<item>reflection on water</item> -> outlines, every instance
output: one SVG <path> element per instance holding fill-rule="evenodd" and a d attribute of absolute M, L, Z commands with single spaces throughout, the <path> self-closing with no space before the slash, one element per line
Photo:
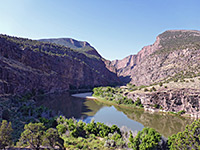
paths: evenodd
<path fill-rule="evenodd" d="M 192 123 L 193 120 L 189 118 L 185 118 L 174 116 L 163 114 L 164 115 L 155 113 L 153 114 L 146 112 L 142 110 L 137 109 L 129 110 L 103 104 L 97 101 L 92 100 L 88 100 L 72 97 L 67 92 L 65 93 L 50 94 L 37 98 L 38 105 L 43 105 L 55 111 L 55 114 L 61 114 L 67 117 L 67 118 L 72 117 L 83 120 L 86 122 L 90 122 L 93 117 L 95 121 L 102 122 L 106 124 L 115 124 L 119 126 L 126 126 L 130 129 L 135 130 L 142 130 L 143 127 L 150 127 L 155 129 L 159 132 L 166 137 L 178 132 L 183 131 L 186 125 Z"/>
<path fill-rule="evenodd" d="M 166 114 L 154 113 L 153 114 L 145 111 L 139 110 L 132 110 L 122 109 L 118 107 L 117 110 L 119 111 L 123 111 L 124 115 L 125 114 L 131 119 L 141 123 L 142 124 L 146 127 L 150 127 L 155 129 L 159 132 L 164 136 L 167 137 L 171 135 L 184 130 L 186 125 L 189 124 L 191 124 L 194 120 L 190 118 L 185 118 L 177 116 L 174 116 Z"/>
<path fill-rule="evenodd" d="M 135 130 L 140 131 L 138 130 L 142 130 L 144 126 L 142 124 L 138 122 L 128 118 L 127 115 L 126 115 L 122 112 L 117 110 L 114 106 L 107 106 L 102 108 L 93 116 L 94 120 L 98 122 L 102 122 L 108 125 L 110 125 L 115 124 L 120 127 L 125 126 L 134 131 Z"/>

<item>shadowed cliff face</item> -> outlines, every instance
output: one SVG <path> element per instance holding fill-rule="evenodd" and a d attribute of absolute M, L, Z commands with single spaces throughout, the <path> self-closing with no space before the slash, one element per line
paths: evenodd
<path fill-rule="evenodd" d="M 36 91 L 52 92 L 80 88 L 87 88 L 96 86 L 114 84 L 120 83 L 116 74 L 107 69 L 103 59 L 99 57 L 95 56 L 87 55 L 85 53 L 62 46 L 57 45 L 49 43 L 44 43 L 32 40 L 25 39 L 6 36 L 0 34 L 0 95 L 19 94 L 29 91 L 29 92 Z"/>
<path fill-rule="evenodd" d="M 131 83 L 138 85 L 147 85 L 164 80 L 181 72 L 189 72 L 200 73 L 200 67 L 198 67 L 200 64 L 200 31 L 180 30 L 170 30 L 161 34 L 156 38 L 156 42 L 152 45 L 146 46 L 136 55 L 131 55 L 127 57 L 122 60 L 116 60 L 111 62 L 117 69 L 117 73 L 120 78 L 130 77 Z"/>
<path fill-rule="evenodd" d="M 84 41 L 79 41 L 69 38 L 56 38 L 58 39 L 54 38 L 56 39 L 40 39 L 39 41 L 50 43 L 52 43 L 67 47 L 71 48 L 77 51 L 77 52 L 81 52 L 89 56 L 90 57 L 94 57 L 99 58 L 104 62 L 107 69 L 112 72 L 116 74 L 117 70 L 116 72 L 116 68 L 111 62 L 111 61 L 105 59 L 101 57 L 101 56 L 94 47 L 91 46 L 88 42 Z"/>

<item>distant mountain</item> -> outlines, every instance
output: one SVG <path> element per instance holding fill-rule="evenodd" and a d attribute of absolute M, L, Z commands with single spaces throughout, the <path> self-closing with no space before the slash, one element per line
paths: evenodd
<path fill-rule="evenodd" d="M 12 95 L 29 92 L 33 93 L 38 92 L 53 92 L 57 91 L 91 88 L 95 86 L 105 85 L 112 85 L 119 84 L 118 78 L 114 72 L 112 72 L 113 69 L 108 62 L 99 55 L 98 52 L 87 43 L 81 42 L 75 42 L 75 40 L 72 40 L 78 48 L 74 48 L 51 43 L 44 42 L 33 40 L 21 38 L 13 37 L 5 35 L 0 35 L 0 96 L 7 95 Z"/>
<path fill-rule="evenodd" d="M 54 38 L 52 39 L 40 39 L 39 41 L 52 43 L 68 47 L 75 50 L 81 51 L 85 53 L 90 55 L 94 55 L 98 57 L 101 57 L 101 55 L 96 51 L 94 47 L 91 46 L 88 42 L 84 41 L 78 41 L 74 39 L 70 38 Z"/>
<path fill-rule="evenodd" d="M 134 84 L 139 85 L 147 85 L 158 82 L 163 81 L 171 80 L 175 80 L 179 79 L 182 80 L 187 77 L 191 77 L 200 76 L 200 31 L 190 30 L 169 30 L 157 36 L 155 43 L 152 45 L 146 46 L 139 51 L 137 55 L 131 55 L 121 60 L 115 60 L 110 63 L 116 67 L 118 76 L 124 81 L 128 82 L 129 81 Z"/>

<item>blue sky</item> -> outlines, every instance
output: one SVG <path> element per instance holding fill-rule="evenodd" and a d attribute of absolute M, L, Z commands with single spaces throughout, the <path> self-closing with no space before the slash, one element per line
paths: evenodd
<path fill-rule="evenodd" d="M 98 51 L 104 58 L 112 60 L 117 59 L 121 59 L 131 54 L 136 54 L 144 46 L 151 44 L 155 41 L 157 35 L 169 29 L 187 29 L 200 30 L 200 0 L 0 0 L 0 33 L 16 36 L 30 38 L 32 39 L 70 37 L 79 40 L 87 41 L 98 50 Z"/>

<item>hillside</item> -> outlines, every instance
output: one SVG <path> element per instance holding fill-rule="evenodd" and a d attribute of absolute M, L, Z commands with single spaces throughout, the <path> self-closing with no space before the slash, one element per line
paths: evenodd
<path fill-rule="evenodd" d="M 26 39 L 22 38 L 12 37 L 5 35 L 0 35 L 0 95 L 10 95 L 27 92 L 50 92 L 66 90 L 71 90 L 79 88 L 86 88 L 103 85 L 109 85 L 118 84 L 119 81 L 115 73 L 109 71 L 106 67 L 105 61 L 102 57 L 88 54 L 88 55 L 81 51 L 78 51 L 68 47 L 55 44 Z"/>
<path fill-rule="evenodd" d="M 152 45 L 146 46 L 140 51 L 139 51 L 137 55 L 132 55 L 127 57 L 122 60 L 116 60 L 111 62 L 117 69 L 118 76 L 123 79 L 128 77 L 132 84 L 141 85 L 147 85 L 158 82 L 163 81 L 181 79 L 183 80 L 186 77 L 194 77 L 200 75 L 200 66 L 199 68 L 200 61 L 200 31 L 186 30 L 169 30 L 157 36 L 155 43 Z"/>
<path fill-rule="evenodd" d="M 72 49 L 76 50 L 80 52 L 80 51 L 86 54 L 96 56 L 101 58 L 101 55 L 96 51 L 94 47 L 91 46 L 88 42 L 84 41 L 80 41 L 70 38 L 54 38 L 52 39 L 40 39 L 39 41 L 43 42 L 52 43 L 68 47 Z"/>
<path fill-rule="evenodd" d="M 131 103 L 135 103 L 139 98 L 145 110 L 154 112 L 157 111 L 173 113 L 178 114 L 184 114 L 192 117 L 199 118 L 200 116 L 200 96 L 199 98 L 200 90 L 200 31 L 186 30 L 169 30 L 157 36 L 155 43 L 152 45 L 146 46 L 136 55 L 131 55 L 127 57 L 122 60 L 116 60 L 111 62 L 117 69 L 117 73 L 121 80 L 127 82 L 131 82 L 126 86 L 121 88 L 122 90 L 125 89 L 122 95 L 134 101 Z"/>

